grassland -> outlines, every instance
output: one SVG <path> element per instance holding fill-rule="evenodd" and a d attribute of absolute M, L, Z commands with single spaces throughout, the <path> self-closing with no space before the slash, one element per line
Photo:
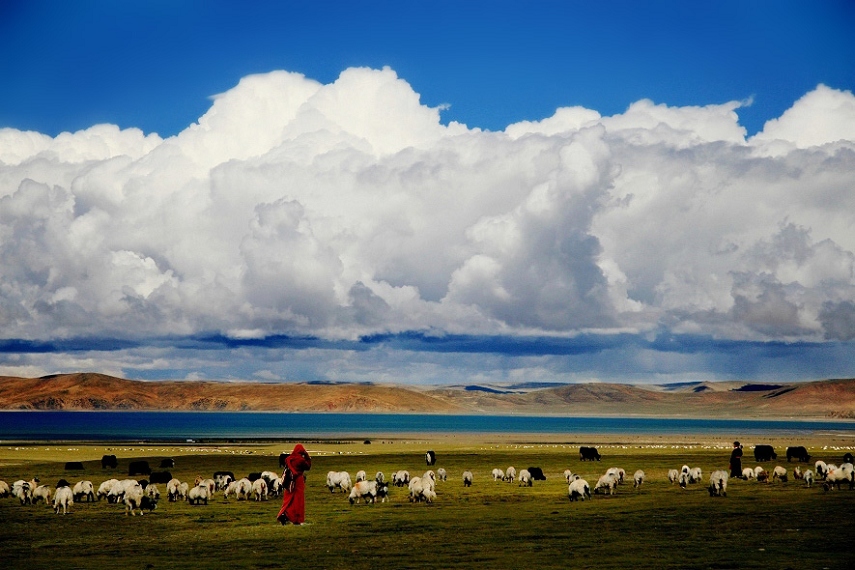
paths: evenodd
<path fill-rule="evenodd" d="M 0 558 L 3 568 L 357 568 L 764 568 L 850 568 L 854 539 L 851 523 L 855 491 L 826 491 L 793 480 L 766 485 L 751 481 L 731 481 L 726 498 L 710 498 L 703 484 L 683 490 L 667 481 L 667 470 L 685 464 L 702 467 L 705 474 L 727 466 L 729 451 L 726 438 L 614 438 L 597 442 L 603 462 L 579 462 L 576 442 L 560 436 L 498 439 L 445 436 L 429 441 L 394 439 L 346 442 L 306 441 L 314 460 L 307 487 L 307 524 L 301 527 L 278 525 L 274 519 L 280 502 L 224 501 L 220 492 L 207 507 L 162 501 L 156 511 L 141 517 L 126 517 L 122 507 L 104 502 L 74 504 L 69 515 L 56 515 L 45 505 L 22 506 L 13 498 L 0 499 Z M 96 485 L 110 477 L 124 478 L 130 459 L 147 459 L 156 468 L 163 457 L 175 458 L 174 476 L 184 480 L 228 469 L 240 476 L 265 469 L 278 471 L 277 457 L 290 443 L 187 446 L 50 444 L 0 445 L 0 479 L 10 482 L 35 476 L 52 486 L 61 476 L 73 481 L 90 478 Z M 389 503 L 350 505 L 346 497 L 325 488 L 325 474 L 331 469 L 390 473 L 404 468 L 416 475 L 425 472 L 423 452 L 433 448 L 450 478 L 439 484 L 434 505 L 408 503 L 405 490 L 392 488 Z M 595 495 L 591 501 L 569 503 L 561 475 L 567 467 L 593 483 L 610 466 L 645 470 L 648 479 L 639 490 L 625 483 L 615 496 Z M 541 466 L 549 479 L 530 488 L 490 480 L 492 468 Z M 808 446 L 814 457 L 839 463 L 847 440 L 817 437 Z M 115 452 L 121 464 L 116 471 L 100 469 L 100 456 Z M 475 472 L 474 486 L 464 489 L 460 477 L 465 468 Z M 64 461 L 84 461 L 84 472 L 64 472 Z M 787 465 L 785 459 L 764 466 Z"/>

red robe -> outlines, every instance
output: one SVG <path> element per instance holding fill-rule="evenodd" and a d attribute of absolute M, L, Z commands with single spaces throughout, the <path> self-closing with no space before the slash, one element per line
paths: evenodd
<path fill-rule="evenodd" d="M 292 452 L 285 460 L 285 470 L 283 474 L 286 484 L 283 489 L 283 501 L 282 506 L 277 516 L 277 520 L 282 524 L 289 522 L 296 524 L 302 524 L 305 519 L 305 472 L 311 469 L 311 459 L 302 444 L 297 444 Z M 288 485 L 289 478 L 293 484 Z"/>

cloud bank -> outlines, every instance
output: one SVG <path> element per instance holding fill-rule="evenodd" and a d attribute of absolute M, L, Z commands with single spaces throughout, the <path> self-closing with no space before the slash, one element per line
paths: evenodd
<path fill-rule="evenodd" d="M 343 355 L 352 354 L 350 343 L 378 335 L 520 339 L 582 338 L 707 338 L 720 342 L 845 344 L 855 338 L 855 96 L 820 84 L 751 139 L 739 122 L 740 101 L 702 107 L 673 107 L 645 100 L 612 117 L 579 107 L 562 108 L 543 120 L 517 123 L 498 133 L 441 121 L 441 109 L 424 106 L 408 83 L 390 69 L 351 68 L 329 85 L 286 71 L 244 77 L 235 88 L 214 97 L 208 113 L 170 139 L 104 124 L 54 137 L 0 128 L 0 338 L 6 339 L 6 371 L 29 366 L 9 344 L 110 338 L 155 350 L 164 339 L 197 339 L 212 335 L 235 340 L 283 338 L 342 343 Z M 165 370 L 198 368 L 147 355 L 135 364 L 115 362 L 116 367 L 142 368 L 144 359 Z M 678 372 L 681 365 L 660 359 L 651 374 Z M 633 341 L 635 367 L 648 349 Z M 252 372 L 261 378 L 285 375 L 262 367 Z M 368 360 L 355 367 L 373 370 Z"/>

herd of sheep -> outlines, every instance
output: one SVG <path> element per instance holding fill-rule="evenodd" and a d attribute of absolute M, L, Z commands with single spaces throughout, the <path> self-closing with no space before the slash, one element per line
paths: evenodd
<path fill-rule="evenodd" d="M 0 479 L 0 498 L 15 497 L 24 505 L 42 502 L 53 506 L 54 512 L 66 514 L 73 503 L 105 500 L 109 502 L 124 505 L 126 514 L 133 515 L 156 509 L 161 496 L 156 482 L 165 482 L 166 497 L 169 502 L 185 501 L 193 505 L 206 504 L 220 491 L 224 499 L 263 501 L 281 495 L 282 476 L 270 471 L 254 473 L 238 480 L 232 472 L 218 471 L 212 478 L 196 477 L 192 484 L 167 475 L 163 480 L 156 479 L 157 473 L 152 473 L 152 481 L 129 478 L 121 480 L 113 478 L 103 481 L 96 490 L 91 481 L 83 480 L 73 484 L 61 478 L 54 489 L 36 479 L 15 481 L 11 486 Z M 325 484 L 331 493 L 338 490 L 346 494 L 351 504 L 363 501 L 367 503 L 386 502 L 390 484 L 400 488 L 407 487 L 409 502 L 433 503 L 437 497 L 437 481 L 447 481 L 447 470 L 439 466 L 413 478 L 407 470 L 393 472 L 389 480 L 379 470 L 371 480 L 363 469 L 358 471 L 353 479 L 347 471 L 328 471 Z M 796 466 L 792 471 L 793 479 L 803 481 L 808 488 L 821 481 L 825 490 L 838 489 L 844 484 L 855 490 L 855 475 L 851 455 L 847 454 L 840 466 L 816 460 L 813 471 Z M 614 495 L 627 478 L 623 468 L 608 468 L 592 488 L 584 478 L 568 469 L 563 473 L 570 501 L 591 499 L 592 494 Z M 532 486 L 535 480 L 547 480 L 541 468 L 533 467 L 518 470 L 511 466 L 505 469 L 494 468 L 491 473 L 492 480 L 511 483 L 518 482 L 518 486 Z M 762 466 L 743 468 L 740 479 L 769 483 L 776 481 L 787 482 L 789 477 L 788 469 L 778 464 L 770 473 Z M 703 482 L 702 468 L 684 465 L 679 469 L 669 469 L 668 481 L 683 488 Z M 728 471 L 713 470 L 708 479 L 709 496 L 727 497 Z M 639 469 L 632 476 L 633 488 L 640 488 L 647 478 L 645 472 Z M 472 470 L 463 470 L 461 479 L 464 487 L 472 487 L 475 478 Z M 429 451 L 426 457 L 429 468 L 436 462 L 436 455 Z"/>

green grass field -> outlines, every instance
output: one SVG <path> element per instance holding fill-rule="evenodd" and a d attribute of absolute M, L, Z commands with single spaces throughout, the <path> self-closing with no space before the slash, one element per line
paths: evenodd
<path fill-rule="evenodd" d="M 764 568 L 851 568 L 855 536 L 851 523 L 855 491 L 823 491 L 820 484 L 808 489 L 799 480 L 767 484 L 731 479 L 727 498 L 710 498 L 704 483 L 683 490 L 667 481 L 667 470 L 685 465 L 702 467 L 706 478 L 713 469 L 727 468 L 728 448 L 715 446 L 660 444 L 600 445 L 602 462 L 579 462 L 578 445 L 551 443 L 483 443 L 450 439 L 442 442 L 306 443 L 314 459 L 307 486 L 307 525 L 282 527 L 274 520 L 280 501 L 224 501 L 220 492 L 207 507 L 161 501 L 157 510 L 144 516 L 126 517 L 123 506 L 103 502 L 74 504 L 69 515 L 56 515 L 46 505 L 22 506 L 15 498 L 0 499 L 0 564 L 4 568 L 393 568 Z M 217 470 L 232 470 L 240 477 L 253 471 L 278 470 L 278 453 L 291 445 L 155 446 L 53 445 L 0 446 L 0 478 L 8 483 L 37 476 L 52 487 L 61 476 L 72 482 L 87 478 L 97 486 L 109 477 L 125 478 L 130 459 L 148 459 L 156 470 L 163 457 L 175 458 L 174 477 L 192 482 L 197 474 L 209 477 Z M 426 470 L 422 452 L 429 447 L 437 450 L 437 465 L 448 471 L 448 480 L 437 485 L 437 501 L 432 505 L 409 503 L 405 489 L 392 488 L 388 503 L 350 505 L 345 495 L 328 491 L 324 481 L 329 470 L 366 471 L 371 475 L 405 469 L 418 476 Z M 611 466 L 624 467 L 629 478 L 636 469 L 644 469 L 648 479 L 639 490 L 627 481 L 614 496 L 595 495 L 591 501 L 570 503 L 562 473 L 567 467 L 593 484 Z M 549 479 L 530 488 L 491 480 L 490 471 L 510 467 L 541 466 Z M 115 452 L 121 463 L 116 471 L 100 469 L 100 456 Z M 840 463 L 841 451 L 809 448 L 816 458 Z M 64 461 L 84 460 L 84 472 L 64 472 Z M 471 469 L 476 477 L 471 489 L 462 486 L 461 473 Z M 795 466 L 779 460 L 765 465 Z M 748 453 L 744 466 L 755 466 Z"/>

